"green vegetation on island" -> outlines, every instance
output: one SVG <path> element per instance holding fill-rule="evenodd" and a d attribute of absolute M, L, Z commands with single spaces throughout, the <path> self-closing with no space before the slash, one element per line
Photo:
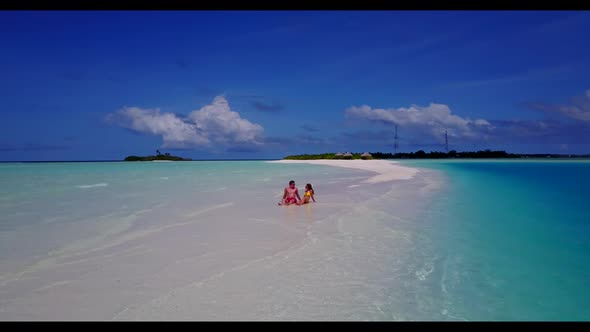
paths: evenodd
<path fill-rule="evenodd" d="M 285 157 L 284 159 L 295 160 L 308 160 L 329 159 L 384 159 L 382 158 L 376 158 L 373 156 L 367 156 L 369 155 L 362 156 L 362 153 L 326 153 L 322 154 L 312 154 L 294 155 Z"/>
<path fill-rule="evenodd" d="M 161 154 L 159 150 L 156 150 L 157 155 L 147 156 L 136 156 L 134 155 L 128 156 L 123 160 L 126 161 L 190 161 L 193 159 L 179 157 L 177 156 L 170 155 L 169 153 Z"/>
<path fill-rule="evenodd" d="M 454 150 L 448 152 L 437 152 L 439 151 L 426 152 L 420 149 L 419 151 L 407 153 L 384 153 L 380 152 L 364 153 L 335 153 L 313 154 L 292 155 L 282 158 L 290 160 L 307 160 L 330 159 L 445 159 L 449 158 L 454 159 L 468 158 L 473 159 L 496 158 L 588 158 L 590 155 L 553 154 L 515 154 L 504 151 L 493 151 L 491 150 L 458 152 Z"/>

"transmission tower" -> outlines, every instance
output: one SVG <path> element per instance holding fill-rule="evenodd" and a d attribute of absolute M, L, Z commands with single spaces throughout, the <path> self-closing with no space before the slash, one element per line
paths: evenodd
<path fill-rule="evenodd" d="M 394 155 L 397 154 L 398 144 L 398 138 L 397 127 L 397 123 L 395 126 L 394 143 Z"/>
<path fill-rule="evenodd" d="M 448 149 L 448 138 L 447 131 L 445 128 L 445 150 L 448 155 L 449 150 Z"/>

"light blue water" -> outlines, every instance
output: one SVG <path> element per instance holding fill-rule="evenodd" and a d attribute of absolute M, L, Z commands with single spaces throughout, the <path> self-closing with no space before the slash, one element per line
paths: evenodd
<path fill-rule="evenodd" d="M 42 310 L 56 298 L 31 291 L 31 284 L 61 283 L 61 279 L 43 271 L 73 268 L 72 276 L 88 289 L 93 281 L 74 273 L 78 265 L 35 264 L 65 247 L 74 254 L 116 239 L 118 235 L 145 227 L 171 225 L 186 220 L 186 215 L 219 206 L 224 209 L 192 220 L 231 225 L 225 218 L 236 219 L 245 229 L 224 229 L 222 233 L 210 233 L 218 239 L 244 239 L 244 246 L 218 257 L 238 259 L 230 255 L 273 239 L 246 232 L 249 228 L 268 231 L 270 225 L 285 226 L 287 230 L 308 235 L 288 253 L 258 267 L 255 263 L 238 278 L 252 289 L 236 286 L 235 294 L 229 283 L 208 291 L 224 304 L 226 312 L 243 312 L 246 319 L 463 320 L 590 320 L 590 223 L 587 211 L 590 194 L 590 162 L 586 161 L 402 161 L 404 165 L 433 170 L 443 184 L 426 190 L 424 178 L 370 186 L 360 183 L 369 172 L 318 165 L 273 164 L 260 161 L 149 163 L 80 163 L 0 164 L 0 310 L 8 320 L 31 308 L 27 319 L 59 319 L 74 311 L 74 306 L 52 313 Z M 309 207 L 279 208 L 275 205 L 287 180 L 295 179 L 301 189 L 306 181 L 315 184 L 319 203 Z M 108 317 L 108 302 L 103 308 L 76 290 L 59 298 L 75 299 L 96 309 L 89 319 Z M 264 298 L 283 311 L 277 317 L 272 310 L 250 315 L 247 310 L 256 308 L 255 294 L 267 294 Z M 164 251 L 162 261 L 178 259 L 183 249 L 170 253 L 155 245 L 151 249 Z M 120 262 L 116 278 L 131 274 L 141 266 L 131 268 Z M 138 297 L 151 290 L 136 288 L 135 284 L 114 291 L 131 292 Z M 210 247 L 211 258 L 229 248 L 225 243 Z M 153 309 L 155 313 L 175 308 L 172 303 Z M 241 308 L 231 296 L 249 300 Z M 140 266 L 157 263 L 155 254 Z M 137 280 L 144 281 L 150 274 L 138 273 Z M 194 267 L 208 262 L 206 254 Z M 245 257 L 245 262 L 258 261 L 259 257 Z M 199 305 L 198 294 L 188 299 Z M 132 297 L 124 305 L 133 304 L 136 298 Z M 418 192 L 434 192 L 432 197 Z M 267 289 L 272 284 L 278 293 Z M 264 272 L 266 265 L 276 267 Z"/>
<path fill-rule="evenodd" d="M 430 207 L 425 218 L 425 231 L 429 241 L 434 242 L 433 249 L 439 252 L 439 267 L 443 270 L 441 275 L 443 305 L 446 315 L 471 320 L 590 320 L 590 214 L 588 208 L 590 201 L 590 161 L 402 161 L 405 165 L 439 170 L 444 172 L 448 180 L 446 188 Z"/>
<path fill-rule="evenodd" d="M 119 233 L 143 224 L 171 222 L 184 212 L 196 210 L 230 202 L 246 205 L 274 206 L 289 180 L 294 179 L 303 194 L 304 182 L 322 183 L 324 187 L 366 174 L 355 170 L 312 165 L 281 165 L 257 161 L 205 161 L 201 162 L 127 162 L 69 163 L 0 163 L 0 259 L 26 262 L 76 241 L 93 238 L 102 233 Z M 0 276 L 7 265 L 5 261 L 0 261 Z"/>

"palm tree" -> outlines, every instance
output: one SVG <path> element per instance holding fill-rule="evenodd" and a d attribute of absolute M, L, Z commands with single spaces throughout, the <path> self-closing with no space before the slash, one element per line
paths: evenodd
<path fill-rule="evenodd" d="M 156 150 L 158 156 L 159 155 L 161 154 L 159 150 Z"/>

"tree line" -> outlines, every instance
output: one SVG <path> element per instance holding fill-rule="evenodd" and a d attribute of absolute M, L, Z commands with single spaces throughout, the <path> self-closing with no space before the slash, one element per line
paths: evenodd
<path fill-rule="evenodd" d="M 501 150 L 496 151 L 487 149 L 478 151 L 466 151 L 460 152 L 453 150 L 446 152 L 435 151 L 427 152 L 423 150 L 419 150 L 415 152 L 403 153 L 396 153 L 370 152 L 371 158 L 362 158 L 360 153 L 352 153 L 352 156 L 337 155 L 336 153 L 290 155 L 283 159 L 298 160 L 335 159 L 455 159 L 468 158 L 473 159 L 496 158 L 589 158 L 590 155 L 551 154 L 517 154 L 511 153 Z"/>

